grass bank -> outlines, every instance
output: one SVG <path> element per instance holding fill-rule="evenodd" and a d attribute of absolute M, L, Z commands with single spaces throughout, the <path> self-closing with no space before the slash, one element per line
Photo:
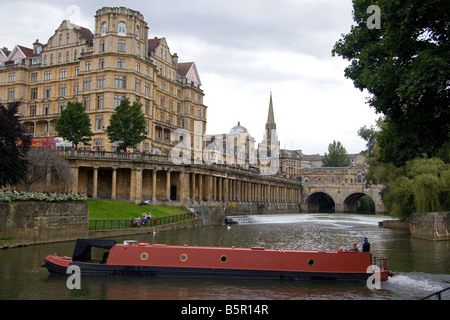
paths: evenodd
<path fill-rule="evenodd" d="M 144 212 L 148 214 L 149 212 L 156 217 L 160 217 L 171 216 L 186 213 L 186 208 L 182 207 L 156 206 L 140 206 L 129 202 L 108 200 L 95 200 L 87 200 L 89 207 L 89 220 L 116 219 L 127 219 L 141 217 Z"/>

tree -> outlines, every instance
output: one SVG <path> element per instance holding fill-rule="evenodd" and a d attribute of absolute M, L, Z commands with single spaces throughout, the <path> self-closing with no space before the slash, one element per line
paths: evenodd
<path fill-rule="evenodd" d="M 67 161 L 62 158 L 55 150 L 44 148 L 32 148 L 28 153 L 28 158 L 29 166 L 25 176 L 23 179 L 26 191 L 29 191 L 32 184 L 39 180 L 46 178 L 47 174 L 50 173 L 61 181 L 69 181 L 70 177 L 70 167 Z"/>
<path fill-rule="evenodd" d="M 386 205 L 390 210 L 393 215 L 403 218 L 407 218 L 412 212 L 426 212 L 445 211 L 450 210 L 450 203 L 448 199 L 450 196 L 450 165 L 444 163 L 441 159 L 435 158 L 418 158 L 407 162 L 403 169 L 403 173 L 397 177 L 392 177 L 388 180 L 387 187 L 388 192 L 384 198 Z"/>
<path fill-rule="evenodd" d="M 325 154 L 322 160 L 322 166 L 325 167 L 347 167 L 351 165 L 351 161 L 346 150 L 343 145 L 339 142 L 333 141 L 333 143 L 329 145 L 328 149 L 329 153 L 325 153 Z"/>
<path fill-rule="evenodd" d="M 24 126 L 21 124 L 19 116 L 17 115 L 20 104 L 20 102 L 9 103 L 7 107 L 0 103 L 0 183 L 0 187 L 17 184 L 23 177 L 29 164 L 26 157 L 31 143 L 31 137 L 27 135 Z"/>
<path fill-rule="evenodd" d="M 85 111 L 85 107 L 81 103 L 76 101 L 74 102 L 69 101 L 66 108 L 61 112 L 61 116 L 57 121 L 55 125 L 55 129 L 58 133 L 59 136 L 68 141 L 72 141 L 75 146 L 75 149 L 77 149 L 80 142 L 86 143 L 90 142 L 93 135 L 91 129 L 91 125 L 89 117 Z"/>
<path fill-rule="evenodd" d="M 135 102 L 131 105 L 128 99 L 124 99 L 116 109 L 116 113 L 112 115 L 110 122 L 106 130 L 106 131 L 111 142 L 116 141 L 119 143 L 119 150 L 124 150 L 128 147 L 133 147 L 146 139 L 145 125 L 146 123 L 144 115 L 142 111 L 142 105 Z"/>
<path fill-rule="evenodd" d="M 425 155 L 429 157 L 435 156 L 442 145 L 449 141 L 450 117 L 450 87 L 448 83 L 450 76 L 450 34 L 449 30 L 450 12 L 450 2 L 446 0 L 423 1 L 417 0 L 403 1 L 381 0 L 375 1 L 380 11 L 381 24 L 379 29 L 367 27 L 372 14 L 367 12 L 369 7 L 374 1 L 366 0 L 353 0 L 353 18 L 357 25 L 351 27 L 351 31 L 336 42 L 332 52 L 352 62 L 345 70 L 345 76 L 353 80 L 355 87 L 361 90 L 367 90 L 370 94 L 369 104 L 379 113 L 383 114 L 385 125 L 379 134 L 380 160 L 402 166 L 409 160 Z"/>

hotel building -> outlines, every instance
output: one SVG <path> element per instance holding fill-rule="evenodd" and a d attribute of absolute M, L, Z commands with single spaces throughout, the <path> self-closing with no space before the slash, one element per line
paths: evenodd
<path fill-rule="evenodd" d="M 147 139 L 135 148 L 150 153 L 155 152 L 168 155 L 176 142 L 171 140 L 172 133 L 178 129 L 186 129 L 191 133 L 192 150 L 203 149 L 204 140 L 193 137 L 205 134 L 207 121 L 207 108 L 203 103 L 204 96 L 198 71 L 194 62 L 181 63 L 176 53 L 172 54 L 165 38 L 149 38 L 149 28 L 142 14 L 136 11 L 122 7 L 104 7 L 96 12 L 94 31 L 78 26 L 67 20 L 63 21 L 45 45 L 36 40 L 32 48 L 17 45 L 10 52 L 7 48 L 0 49 L 0 102 L 6 103 L 18 100 L 22 101 L 19 113 L 27 132 L 36 139 L 57 138 L 55 123 L 69 100 L 82 102 L 90 118 L 93 134 L 91 144 L 81 148 L 105 151 L 116 151 L 117 143 L 109 141 L 106 131 L 110 118 L 121 101 L 126 98 L 141 105 L 146 121 Z"/>

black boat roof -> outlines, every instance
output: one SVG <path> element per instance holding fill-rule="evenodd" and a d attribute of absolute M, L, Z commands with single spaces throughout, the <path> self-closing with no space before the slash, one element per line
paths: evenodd
<path fill-rule="evenodd" d="M 91 247 L 101 248 L 109 250 L 118 243 L 114 240 L 96 239 L 77 239 L 72 258 L 73 261 L 82 261 L 86 259 L 91 259 Z"/>

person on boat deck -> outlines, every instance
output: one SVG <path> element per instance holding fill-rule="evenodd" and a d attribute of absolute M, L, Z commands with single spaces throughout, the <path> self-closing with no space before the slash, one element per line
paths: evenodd
<path fill-rule="evenodd" d="M 351 250 L 350 248 L 349 251 L 352 251 L 359 252 L 359 248 L 358 250 L 357 245 L 355 242 L 353 242 Z"/>
<path fill-rule="evenodd" d="M 369 243 L 367 238 L 365 237 L 363 238 L 364 242 L 362 246 L 362 252 L 370 252 L 370 243 Z"/>

